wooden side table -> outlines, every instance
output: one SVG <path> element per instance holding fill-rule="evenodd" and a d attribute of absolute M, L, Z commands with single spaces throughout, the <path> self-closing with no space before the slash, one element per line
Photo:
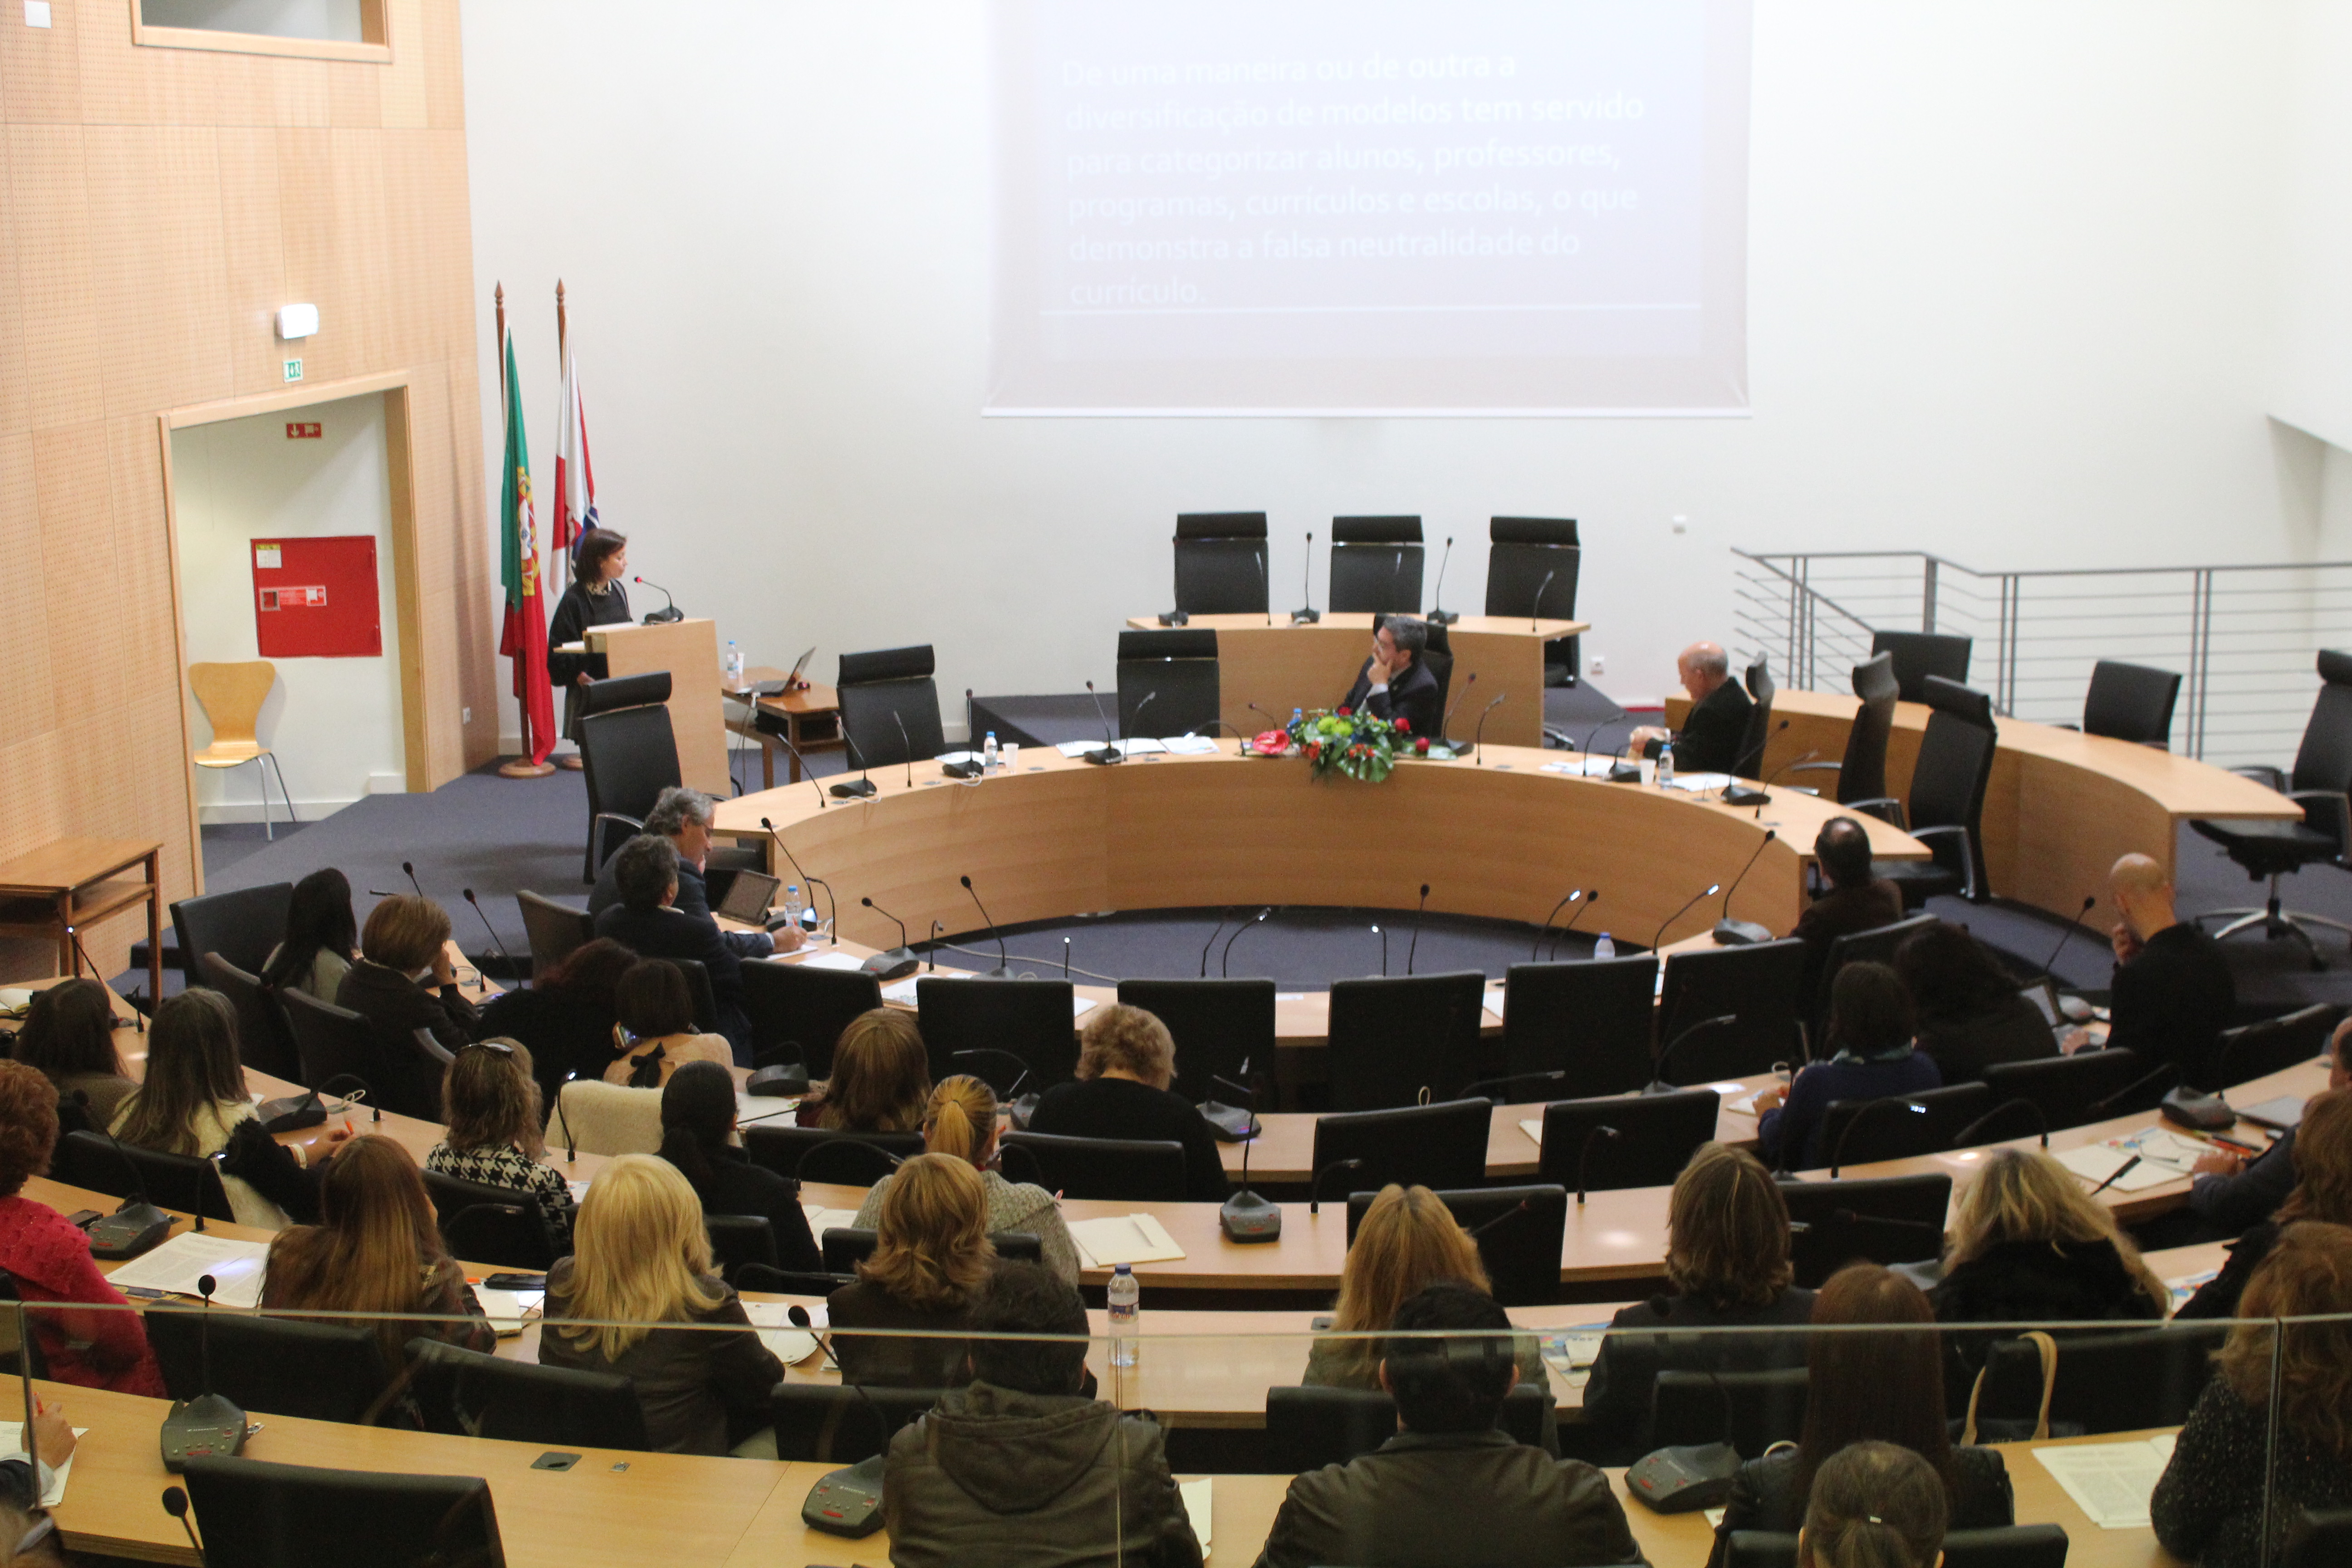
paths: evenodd
<path fill-rule="evenodd" d="M 0 865 L 0 937 L 48 938 L 56 943 L 59 971 L 78 978 L 82 973 L 81 952 L 75 932 L 143 902 L 147 910 L 151 1005 L 160 1000 L 162 981 L 160 842 L 75 837 L 59 839 Z M 143 877 L 125 876 L 136 868 Z"/>
<path fill-rule="evenodd" d="M 746 670 L 744 686 L 720 685 L 721 695 L 728 700 L 745 705 L 741 719 L 729 721 L 730 731 L 759 742 L 762 750 L 763 788 L 775 788 L 776 736 L 758 726 L 757 716 L 763 713 L 781 720 L 792 746 L 803 754 L 845 749 L 835 689 L 820 683 L 772 697 L 754 698 L 750 688 L 761 682 L 782 680 L 788 672 L 765 667 L 754 667 Z M 798 758 L 786 750 L 788 783 L 800 783 L 803 776 Z"/>

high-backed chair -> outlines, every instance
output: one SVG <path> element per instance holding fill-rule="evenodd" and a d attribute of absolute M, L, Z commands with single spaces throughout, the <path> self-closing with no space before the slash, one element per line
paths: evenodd
<path fill-rule="evenodd" d="M 521 1271 L 543 1271 L 556 1260 L 546 1220 L 533 1195 L 514 1189 L 466 1180 L 426 1168 L 420 1173 L 436 1214 L 438 1227 L 451 1257 Z"/>
<path fill-rule="evenodd" d="M 1727 1440 L 1741 1456 L 1759 1457 L 1774 1443 L 1798 1441 L 1801 1435 L 1809 1389 L 1808 1369 L 1799 1366 L 1756 1370 L 1702 1371 L 1663 1369 L 1657 1373 L 1653 1397 L 1651 1441 L 1654 1447 L 1695 1446 Z"/>
<path fill-rule="evenodd" d="M 214 740 L 193 754 L 194 765 L 210 771 L 235 769 L 249 763 L 257 767 L 266 839 L 275 840 L 268 798 L 268 779 L 274 772 L 289 825 L 299 822 L 274 752 L 257 741 L 257 716 L 278 679 L 274 663 L 265 659 L 230 663 L 201 662 L 187 666 L 191 689 L 211 725 Z"/>
<path fill-rule="evenodd" d="M 2333 1029 L 2342 1016 L 2342 1009 L 2331 1004 L 2316 1004 L 2280 1016 L 2223 1031 L 2219 1041 L 2217 1088 L 2227 1089 L 2314 1060 L 2325 1050 Z"/>
<path fill-rule="evenodd" d="M 210 1391 L 221 1393 L 248 1412 L 344 1423 L 373 1421 L 393 1376 L 373 1329 L 215 1310 L 207 1326 L 203 1309 L 150 1309 L 142 1316 L 166 1386 L 173 1399 L 187 1399 L 207 1391 L 205 1338 L 208 1332 Z"/>
<path fill-rule="evenodd" d="M 1269 605 L 1266 513 L 1256 512 L 1179 513 L 1173 542 L 1175 609 L 1190 614 L 1267 614 Z"/>
<path fill-rule="evenodd" d="M 299 1066 L 299 1081 L 313 1087 L 337 1077 L 352 1076 L 369 1085 L 372 1098 L 379 1078 L 390 1081 L 377 1053 L 373 1030 L 362 1015 L 320 1001 L 305 993 L 289 990 L 278 993 L 290 1026 Z"/>
<path fill-rule="evenodd" d="M 337 1542 L 366 1562 L 388 1563 L 446 1563 L 493 1568 L 506 1562 L 491 1491 L 483 1478 L 322 1468 L 239 1458 L 192 1458 L 185 1469 L 186 1489 L 207 1568 L 306 1568 L 317 1561 L 320 1542 Z"/>
<path fill-rule="evenodd" d="M 2213 1356 L 2228 1335 L 2229 1322 L 2203 1321 L 2096 1334 L 2063 1333 L 2053 1336 L 2058 1353 L 2050 1392 L 2050 1419 L 2054 1423 L 2073 1423 L 2088 1435 L 2184 1424 L 2210 1378 Z M 1996 1342 L 1988 1348 L 1979 1415 L 2034 1419 L 2039 1409 L 2044 1378 L 2041 1348 L 2032 1341 L 2015 1339 Z"/>
<path fill-rule="evenodd" d="M 1902 701 L 1927 702 L 1927 680 L 1932 676 L 1962 685 L 1967 682 L 1973 638 L 1962 636 L 1880 630 L 1874 633 L 1872 654 L 1891 653 Z"/>
<path fill-rule="evenodd" d="M 285 935 L 292 889 L 290 882 L 278 882 L 197 896 L 174 901 L 170 908 L 184 980 L 190 987 L 205 984 L 198 962 L 201 953 L 215 952 L 247 973 L 258 975 L 265 967 L 268 954 Z"/>
<path fill-rule="evenodd" d="M 1791 938 L 1767 942 L 1674 952 L 1666 959 L 1659 1006 L 1659 1080 L 1683 1087 L 1767 1071 L 1777 1062 L 1797 1062 L 1803 1058 L 1801 1017 L 1807 954 L 1803 942 Z M 1728 1015 L 1734 1024 L 1684 1039 L 1685 1033 L 1706 1019 Z"/>
<path fill-rule="evenodd" d="M 2160 1087 L 2148 1096 L 2148 1105 L 2107 1105 L 2113 1097 L 2142 1080 L 2152 1065 L 2128 1048 L 2081 1052 L 2074 1056 L 1988 1065 L 1981 1075 L 1997 1106 L 2019 1099 L 2034 1106 L 2053 1131 L 2152 1107 L 2164 1091 Z"/>
<path fill-rule="evenodd" d="M 2336 1568 L 2352 1559 L 2352 1509 L 2315 1510 L 2301 1509 L 2288 1534 L 2281 1568 Z"/>
<path fill-rule="evenodd" d="M 1490 518 L 1490 553 L 1483 608 L 1489 616 L 1574 619 L 1580 551 L 1576 520 L 1496 516 Z M 1546 644 L 1545 685 L 1574 685 L 1580 664 L 1579 639 L 1572 637 Z"/>
<path fill-rule="evenodd" d="M 698 1032 L 716 1032 L 719 1026 L 715 995 L 708 967 L 700 959 L 669 959 L 680 970 L 688 989 L 691 1019 Z"/>
<path fill-rule="evenodd" d="M 215 1220 L 234 1221 L 235 1215 L 215 1161 L 159 1152 L 125 1143 L 100 1131 L 84 1131 L 61 1135 L 52 1159 L 52 1175 L 60 1183 L 126 1198 L 142 1195 L 160 1205 Z"/>
<path fill-rule="evenodd" d="M 1034 1162 L 1045 1188 L 1074 1198 L 1138 1203 L 1182 1202 L 1188 1194 L 1184 1145 L 1174 1141 L 1105 1139 L 1007 1131 L 1000 1140 L 1004 1147 L 1024 1149 Z"/>
<path fill-rule="evenodd" d="M 1873 860 L 1873 875 L 1894 881 L 1901 891 L 1906 910 L 1917 910 L 1930 896 L 1957 893 L 1977 902 L 1990 895 L 1982 850 L 1980 820 L 1998 738 L 1990 697 L 1934 675 L 1926 678 L 1925 700 L 1932 709 L 1915 765 L 1906 805 L 1886 799 L 1849 803 L 1892 821 L 1928 845 L 1935 858 L 1929 860 Z"/>
<path fill-rule="evenodd" d="M 410 1391 L 428 1431 L 478 1438 L 618 1449 L 646 1449 L 648 1446 L 643 1413 L 632 1379 L 625 1374 L 550 1366 L 459 1348 L 422 1334 L 405 1345 Z"/>
<path fill-rule="evenodd" d="M 946 750 L 934 678 L 934 653 L 930 644 L 840 655 L 836 685 L 843 729 L 852 765 L 869 768 L 929 759 Z"/>
<path fill-rule="evenodd" d="M 1476 1187 L 1485 1181 L 1492 1102 L 1482 1098 L 1319 1117 L 1316 1118 L 1310 1165 L 1318 1179 L 1350 1159 L 1361 1163 L 1353 1170 L 1336 1173 L 1328 1189 L 1332 1193 L 1371 1193 L 1391 1183 L 1439 1189 Z"/>
<path fill-rule="evenodd" d="M 805 964 L 748 963 L 741 966 L 742 1002 L 751 1025 L 753 1053 L 758 1060 L 790 1060 L 792 1055 L 781 1048 L 788 1045 L 798 1047 L 798 1060 L 806 1066 L 812 1079 L 829 1076 L 835 1047 L 848 1024 L 859 1015 L 883 1006 L 878 979 L 862 972 L 814 968 Z"/>
<path fill-rule="evenodd" d="M 299 1078 L 299 1063 L 283 1004 L 254 975 L 238 967 L 215 951 L 199 954 L 199 965 L 206 984 L 226 995 L 236 1011 L 238 1024 L 237 1043 L 240 1060 L 247 1068 L 291 1080 Z"/>
<path fill-rule="evenodd" d="M 1577 1099 L 1616 1094 L 1637 1089 L 1650 1081 L 1658 959 L 1647 954 L 1586 962 L 1512 963 L 1507 971 L 1504 1008 L 1504 1054 L 1512 1082 L 1504 1096 Z M 1563 1074 L 1556 1080 L 1529 1082 L 1555 1072 Z"/>
<path fill-rule="evenodd" d="M 684 783 L 667 703 L 671 695 L 671 675 L 666 670 L 593 681 L 577 690 L 577 735 L 590 815 L 583 881 L 593 885 L 605 859 L 628 837 L 639 832 L 661 791 Z"/>
<path fill-rule="evenodd" d="M 961 1069 L 952 1061 L 959 1051 L 1001 1052 L 1018 1058 L 1029 1069 L 1024 1091 L 1043 1091 L 1075 1078 L 1078 1050 L 1075 1032 L 1074 987 L 1069 981 L 1039 979 L 984 981 L 946 980 L 927 976 L 917 983 L 919 1026 L 928 1051 L 933 1082 Z M 1001 1095 L 1009 1095 L 1012 1084 L 994 1084 Z"/>
<path fill-rule="evenodd" d="M 773 1268 L 782 1267 L 772 1220 L 766 1215 L 705 1213 L 705 1226 L 713 1247 L 714 1262 L 723 1279 L 731 1284 L 737 1281 L 740 1270 L 748 1265 Z"/>
<path fill-rule="evenodd" d="M 532 984 L 537 984 L 545 973 L 593 937 L 593 919 L 583 910 L 576 910 L 529 890 L 519 890 L 515 896 L 530 945 Z"/>
<path fill-rule="evenodd" d="M 1744 683 L 1752 700 L 1731 772 L 1740 777 L 1759 778 L 1764 774 L 1763 759 L 1772 730 L 1772 712 L 1777 688 L 1769 669 L 1769 659 L 1759 657 L 1745 671 Z"/>
<path fill-rule="evenodd" d="M 2085 733 L 2168 749 L 2181 675 L 2152 667 L 2103 659 L 2095 662 L 2085 697 L 2082 728 Z"/>
<path fill-rule="evenodd" d="M 1821 1137 L 1822 1163 L 1830 1168 L 1916 1157 L 1951 1149 L 1957 1134 L 1993 1110 L 1996 1103 L 1991 1090 L 1981 1082 L 1970 1081 L 1908 1094 L 1833 1101 L 1824 1110 Z"/>
<path fill-rule="evenodd" d="M 1221 716 L 1221 689 L 1216 632 L 1209 627 L 1166 630 L 1124 630 L 1118 636 L 1117 673 L 1119 732 L 1123 738 L 1175 735 L 1213 730 Z"/>
<path fill-rule="evenodd" d="M 878 1246 L 878 1230 L 866 1228 L 827 1227 L 819 1239 L 824 1268 L 837 1274 L 852 1275 L 856 1264 L 869 1259 Z M 992 1232 L 989 1240 L 1000 1258 L 1010 1260 L 1035 1262 L 1042 1260 L 1042 1243 L 1034 1234 L 1023 1232 Z"/>
<path fill-rule="evenodd" d="M 1833 795 L 1841 805 L 1886 797 L 1885 756 L 1900 691 L 1892 653 L 1882 652 L 1853 668 L 1852 684 L 1860 704 L 1850 727 L 1841 762 L 1801 763 L 1790 769 L 1790 775 L 1817 771 L 1832 771 L 1838 774 Z"/>
<path fill-rule="evenodd" d="M 779 1459 L 852 1466 L 883 1452 L 897 1431 L 929 1411 L 939 1401 L 940 1390 L 833 1384 L 780 1381 L 772 1390 L 772 1416 Z"/>
<path fill-rule="evenodd" d="M 1247 1083 L 1245 1072 L 1271 1079 L 1275 1070 L 1276 987 L 1269 979 L 1181 978 L 1170 980 L 1121 980 L 1117 990 L 1119 1003 L 1153 1013 L 1169 1030 L 1176 1047 L 1174 1090 L 1195 1102 L 1230 1100 L 1232 1091 L 1217 1089 L 1214 1078 Z"/>
<path fill-rule="evenodd" d="M 1266 1388 L 1265 1422 L 1269 1468 L 1279 1474 L 1307 1473 L 1372 1452 L 1399 1432 L 1394 1399 L 1381 1391 L 1317 1386 L 1275 1386 Z M 1524 1383 L 1515 1386 L 1505 1398 L 1497 1426 L 1522 1444 L 1539 1447 L 1549 1391 Z"/>
<path fill-rule="evenodd" d="M 1417 515 L 1333 517 L 1328 597 L 1334 613 L 1396 613 L 1416 616 L 1421 613 L 1423 572 L 1422 520 Z"/>
<path fill-rule="evenodd" d="M 1544 1107 L 1538 1178 L 1574 1191 L 1602 1191 L 1633 1187 L 1671 1185 L 1699 1147 L 1716 1138 L 1721 1099 L 1712 1088 L 1704 1088 L 1657 1095 L 1618 1096 L 1558 1101 Z"/>
<path fill-rule="evenodd" d="M 1450 697 L 1454 656 L 1451 647 L 1449 628 L 1445 626 L 1432 622 L 1426 624 L 1427 640 L 1423 657 L 1438 686 L 1441 716 L 1448 715 L 1453 705 Z M 1387 616 L 1375 616 L 1376 628 Z M 1441 721 L 1441 739 L 1444 725 Z"/>
<path fill-rule="evenodd" d="M 1472 1233 L 1496 1300 L 1506 1305 L 1540 1305 L 1559 1300 L 1568 1193 L 1553 1184 L 1433 1191 L 1462 1227 Z M 1348 1207 L 1349 1242 L 1378 1194 L 1359 1189 L 1349 1195 Z"/>
<path fill-rule="evenodd" d="M 1844 1264 L 1859 1259 L 1887 1265 L 1932 1260 L 1940 1254 L 1952 1184 L 1949 1175 L 1941 1173 L 1897 1177 L 1784 1183 L 1780 1186 L 1793 1225 L 1804 1226 L 1792 1235 L 1791 1252 L 1797 1285 L 1816 1289 Z"/>
<path fill-rule="evenodd" d="M 2290 774 L 2268 766 L 2233 770 L 2283 792 L 2304 809 L 2303 822 L 2197 820 L 2190 825 L 2199 834 L 2218 844 L 2255 881 L 2267 880 L 2270 888 L 2264 908 L 2214 910 L 2195 918 L 2228 920 L 2218 939 L 2259 928 L 2268 941 L 2288 936 L 2302 943 L 2315 970 L 2325 967 L 2311 939 L 2310 927 L 2352 934 L 2352 926 L 2322 916 L 2282 910 L 2279 879 L 2314 864 L 2352 866 L 2352 805 L 2346 797 L 2352 789 L 2352 652 L 2324 648 L 2315 658 L 2322 684 Z"/>
<path fill-rule="evenodd" d="M 1837 974 L 1851 963 L 1870 962 L 1891 965 L 1903 943 L 1917 933 L 1941 923 L 1937 915 L 1922 912 L 1886 925 L 1835 937 L 1826 949 L 1808 1006 L 1812 1042 L 1820 1043 L 1825 1037 L 1831 994 Z"/>
<path fill-rule="evenodd" d="M 1327 1055 L 1332 1105 L 1341 1110 L 1372 1110 L 1451 1098 L 1475 1077 L 1485 984 L 1483 972 L 1465 971 L 1433 975 L 1340 980 L 1331 985 Z"/>
<path fill-rule="evenodd" d="M 789 1179 L 803 1179 L 803 1164 L 817 1149 L 837 1143 L 861 1146 L 877 1152 L 876 1168 L 886 1174 L 899 1160 L 923 1152 L 923 1140 L 920 1132 L 866 1132 L 760 1122 L 746 1126 L 740 1131 L 746 1155 L 751 1162 Z"/>

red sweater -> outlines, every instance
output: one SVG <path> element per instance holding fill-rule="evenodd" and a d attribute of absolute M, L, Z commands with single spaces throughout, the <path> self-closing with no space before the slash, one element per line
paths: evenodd
<path fill-rule="evenodd" d="M 18 1194 L 0 1198 L 0 1267 L 14 1277 L 19 1295 L 27 1303 L 78 1303 L 125 1307 L 125 1299 L 110 1286 L 90 1258 L 88 1237 L 54 1209 Z M 51 1378 L 61 1382 L 161 1398 L 167 1393 L 138 1314 L 128 1310 L 84 1311 L 34 1310 L 28 1314 Z"/>

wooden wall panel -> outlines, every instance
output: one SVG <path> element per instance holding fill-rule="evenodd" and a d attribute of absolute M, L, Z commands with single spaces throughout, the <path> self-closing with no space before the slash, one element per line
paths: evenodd
<path fill-rule="evenodd" d="M 391 63 L 370 64 L 142 46 L 132 40 L 130 0 L 54 0 L 50 29 L 0 20 L 0 554 L 15 584 L 0 641 L 0 857 L 68 833 L 161 838 L 169 897 L 198 887 L 162 425 L 177 410 L 283 394 L 282 360 L 299 355 L 308 384 L 398 374 L 408 378 L 423 659 L 423 781 L 435 785 L 490 759 L 497 744 L 490 610 L 496 593 L 485 501 L 457 0 L 390 0 Z M 274 310 L 297 300 L 320 307 L 322 331 L 297 347 L 275 341 Z M 102 929 L 92 951 L 102 966 L 120 967 L 133 932 L 128 921 Z M 0 977 L 47 970 L 39 947 L 0 946 Z"/>

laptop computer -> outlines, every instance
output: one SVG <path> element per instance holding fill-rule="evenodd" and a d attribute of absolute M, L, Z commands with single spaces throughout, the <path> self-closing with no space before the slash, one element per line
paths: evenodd
<path fill-rule="evenodd" d="M 751 925 L 764 924 L 769 908 L 781 883 L 780 879 L 750 869 L 736 871 L 725 889 L 714 912 Z"/>
<path fill-rule="evenodd" d="M 750 689 L 755 696 L 763 698 L 780 695 L 801 687 L 804 671 L 817 648 L 813 645 L 797 660 L 786 678 L 782 680 L 757 683 Z"/>

